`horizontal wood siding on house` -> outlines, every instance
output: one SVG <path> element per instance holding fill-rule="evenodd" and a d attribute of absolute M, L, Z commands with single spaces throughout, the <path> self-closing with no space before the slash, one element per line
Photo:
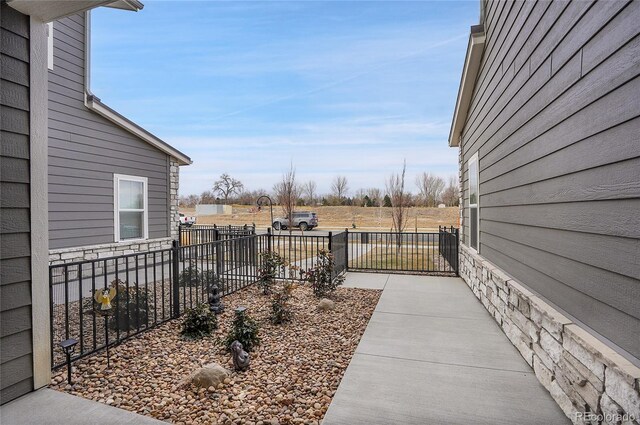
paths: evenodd
<path fill-rule="evenodd" d="M 480 176 L 480 255 L 532 289 L 584 324 L 636 357 L 640 356 L 640 161 L 640 1 L 562 1 L 500 2 L 493 0 L 487 3 L 485 26 L 487 41 L 471 105 L 462 134 L 463 232 L 464 244 L 469 242 L 469 215 L 468 160 L 478 151 Z"/>
<path fill-rule="evenodd" d="M 29 17 L 19 13 L 2 2 L 0 28 L 1 41 L 0 106 L 1 110 L 0 131 L 0 205 L 0 405 L 33 390 L 33 348 L 31 326 L 31 271 L 30 166 L 30 74 L 29 70 L 30 48 L 29 36 L 30 32 Z"/>
<path fill-rule="evenodd" d="M 85 43 L 85 21 L 83 13 L 54 22 L 54 67 L 49 72 L 49 227 L 50 249 L 68 248 L 114 242 L 114 219 L 113 174 L 122 174 L 147 177 L 149 200 L 149 238 L 169 237 L 169 172 L 169 156 L 87 108 L 84 103 Z"/>

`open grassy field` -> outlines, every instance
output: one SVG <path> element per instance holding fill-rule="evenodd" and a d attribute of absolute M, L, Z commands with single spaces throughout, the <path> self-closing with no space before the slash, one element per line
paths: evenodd
<path fill-rule="evenodd" d="M 315 207 L 297 207 L 301 211 L 313 211 L 318 214 L 319 224 L 319 229 L 336 229 L 353 228 L 354 223 L 357 229 L 388 231 L 392 227 L 391 208 L 375 207 L 327 206 L 319 206 Z M 409 209 L 409 220 L 406 231 L 415 231 L 416 227 L 421 231 L 427 231 L 437 229 L 439 225 L 459 227 L 459 207 L 439 208 L 414 207 Z M 264 228 L 270 225 L 269 207 L 263 207 L 262 211 L 256 211 L 255 206 L 239 205 L 233 205 L 233 213 L 228 215 L 197 216 L 197 224 L 233 225 L 254 223 L 260 228 Z M 195 215 L 195 208 L 181 208 L 180 212 L 190 215 Z M 282 209 L 278 206 L 274 206 L 273 212 L 275 217 L 282 216 Z"/>

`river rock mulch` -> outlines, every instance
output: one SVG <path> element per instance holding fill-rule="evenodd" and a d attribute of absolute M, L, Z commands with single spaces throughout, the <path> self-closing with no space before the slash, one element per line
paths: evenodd
<path fill-rule="evenodd" d="M 66 384 L 66 367 L 54 373 L 51 386 L 56 389 L 176 424 L 287 424 L 291 423 L 320 424 L 378 301 L 381 291 L 339 287 L 333 298 L 336 308 L 322 313 L 317 308 L 319 301 L 308 286 L 300 285 L 294 290 L 291 305 L 294 312 L 293 321 L 283 325 L 272 325 L 269 320 L 271 298 L 264 295 L 255 285 L 222 298 L 227 310 L 218 317 L 219 327 L 214 335 L 193 342 L 180 337 L 181 320 L 173 320 L 110 349 L 112 367 L 106 370 L 106 358 L 103 352 L 74 363 L 73 386 Z M 251 366 L 247 372 L 233 372 L 222 388 L 197 389 L 183 382 L 190 374 L 205 364 L 216 362 L 229 369 L 233 369 L 231 357 L 221 342 L 227 332 L 234 315 L 233 310 L 239 306 L 247 306 L 249 314 L 259 322 L 261 343 L 251 354 Z"/>

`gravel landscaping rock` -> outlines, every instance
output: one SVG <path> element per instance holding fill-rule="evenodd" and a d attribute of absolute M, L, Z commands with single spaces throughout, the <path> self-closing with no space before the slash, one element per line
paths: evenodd
<path fill-rule="evenodd" d="M 335 304 L 332 300 L 324 298 L 323 297 L 318 304 L 318 310 L 323 311 L 327 311 L 334 310 L 335 308 Z"/>
<path fill-rule="evenodd" d="M 378 301 L 381 291 L 339 287 L 333 298 L 335 310 L 318 313 L 318 301 L 308 286 L 299 286 L 294 291 L 290 302 L 294 312 L 294 320 L 284 325 L 272 325 L 269 319 L 272 298 L 263 295 L 256 285 L 223 298 L 228 310 L 218 316 L 219 328 L 211 336 L 191 342 L 180 337 L 181 320 L 173 320 L 126 341 L 111 349 L 111 370 L 106 370 L 106 359 L 103 352 L 74 363 L 74 385 L 66 386 L 66 368 L 55 371 L 51 386 L 56 389 L 176 424 L 289 424 L 293 423 L 320 424 Z M 216 363 L 227 369 L 233 369 L 231 355 L 222 342 L 233 319 L 233 310 L 240 305 L 246 306 L 250 315 L 259 322 L 261 343 L 251 354 L 251 367 L 245 372 L 233 372 L 219 384 L 201 388 L 190 384 L 184 385 L 184 378 L 205 365 Z"/>
<path fill-rule="evenodd" d="M 211 363 L 199 369 L 190 376 L 187 382 L 198 388 L 207 388 L 212 387 L 217 388 L 219 384 L 223 384 L 230 374 L 228 370 L 216 363 Z"/>

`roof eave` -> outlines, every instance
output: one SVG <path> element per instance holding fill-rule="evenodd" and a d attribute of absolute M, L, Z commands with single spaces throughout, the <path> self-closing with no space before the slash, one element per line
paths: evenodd
<path fill-rule="evenodd" d="M 460 143 L 460 136 L 466 121 L 466 117 L 470 106 L 475 85 L 480 68 L 481 61 L 485 45 L 486 37 L 483 25 L 471 26 L 471 31 L 462 74 L 457 99 L 448 140 L 450 147 L 457 147 Z"/>
<path fill-rule="evenodd" d="M 8 0 L 7 4 L 22 13 L 33 17 L 42 22 L 51 22 L 67 16 L 87 11 L 102 6 L 106 6 L 135 11 L 142 9 L 143 4 L 136 0 Z"/>
<path fill-rule="evenodd" d="M 189 165 L 193 162 L 190 157 L 181 152 L 133 122 L 106 105 L 100 101 L 100 99 L 93 95 L 86 95 L 85 104 L 88 108 L 109 120 L 122 128 L 147 142 L 160 150 L 173 157 L 178 161 L 179 165 Z"/>

